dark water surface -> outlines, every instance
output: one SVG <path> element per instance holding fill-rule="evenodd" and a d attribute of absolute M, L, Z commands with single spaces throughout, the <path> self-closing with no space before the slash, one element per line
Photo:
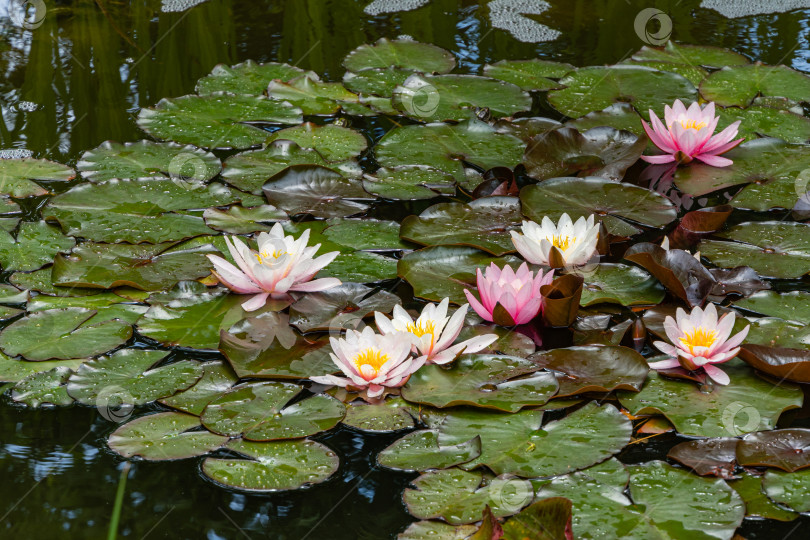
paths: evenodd
<path fill-rule="evenodd" d="M 416 11 L 371 17 L 362 10 L 372 0 L 255 0 L 248 2 L 209 1 L 182 13 L 162 13 L 160 0 L 104 1 L 49 1 L 42 25 L 26 31 L 5 14 L 15 12 L 11 2 L 0 1 L 0 106 L 0 149 L 28 149 L 36 156 L 74 165 L 80 154 L 105 140 L 130 141 L 144 137 L 134 122 L 139 109 L 162 99 L 192 93 L 196 81 L 218 63 L 233 64 L 247 59 L 287 62 L 318 72 L 324 80 L 341 80 L 343 57 L 358 45 L 405 34 L 447 48 L 459 58 L 460 72 L 477 72 L 484 63 L 500 60 L 539 57 L 584 65 L 616 63 L 645 45 L 633 29 L 638 11 L 651 5 L 668 13 L 673 23 L 672 38 L 682 42 L 729 47 L 765 63 L 786 65 L 810 71 L 810 10 L 730 19 L 699 6 L 700 1 L 548 0 L 552 7 L 535 20 L 562 33 L 555 41 L 536 44 L 518 41 L 507 31 L 491 28 L 488 1 L 434 0 Z M 341 453 L 341 470 L 328 482 L 305 490 L 269 495 L 253 495 L 225 490 L 201 478 L 198 459 L 169 463 L 134 462 L 128 474 L 119 538 L 186 538 L 373 539 L 394 538 L 411 520 L 399 498 L 412 476 L 372 468 L 375 454 L 401 435 L 368 436 L 343 428 L 318 437 Z M 124 461 L 106 448 L 106 438 L 116 426 L 91 408 L 77 406 L 55 410 L 27 410 L 10 404 L 8 398 L 0 398 L 0 538 L 105 538 Z M 785 524 L 748 520 L 741 532 L 747 538 L 807 538 L 807 518 Z M 664 436 L 627 448 L 620 457 L 628 463 L 662 458 L 678 438 Z M 369 136 L 376 141 L 389 126 L 368 124 Z M 28 206 L 33 220 L 37 207 Z"/>

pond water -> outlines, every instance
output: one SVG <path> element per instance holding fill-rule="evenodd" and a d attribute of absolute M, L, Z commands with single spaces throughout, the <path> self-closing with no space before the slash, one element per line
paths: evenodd
<path fill-rule="evenodd" d="M 2 102 L 0 149 L 30 151 L 35 156 L 74 166 L 81 154 L 106 140 L 133 141 L 145 138 L 135 121 L 139 110 L 163 99 L 193 93 L 197 80 L 218 64 L 232 65 L 246 60 L 284 62 L 318 73 L 323 80 L 341 81 L 344 57 L 360 45 L 403 35 L 450 50 L 458 60 L 458 73 L 478 73 L 483 65 L 505 59 L 543 58 L 580 66 L 618 63 L 645 45 L 634 29 L 635 16 L 650 3 L 636 0 L 549 0 L 549 7 L 531 19 L 560 34 L 555 40 L 538 43 L 521 42 L 510 31 L 493 27 L 491 8 L 485 0 L 428 0 L 412 11 L 369 15 L 363 10 L 372 0 L 255 0 L 251 2 L 207 1 L 181 12 L 162 12 L 160 0 L 63 0 L 48 3 L 40 26 L 25 30 L 9 16 L 18 6 L 6 0 L 0 4 L 0 98 Z M 14 405 L 7 395 L 0 398 L 0 533 L 1 538 L 102 538 L 107 533 L 123 470 L 127 476 L 118 536 L 128 538 L 180 538 L 373 539 L 394 538 L 413 520 L 400 500 L 403 491 L 418 474 L 390 472 L 375 466 L 375 455 L 402 435 L 370 435 L 342 427 L 314 438 L 337 450 L 342 460 L 338 473 L 326 482 L 307 489 L 271 494 L 253 494 L 219 487 L 203 477 L 198 460 L 157 463 L 142 461 L 129 464 L 107 448 L 107 437 L 117 427 L 94 408 L 80 406 L 52 409 L 30 409 Z M 729 18 L 692 0 L 654 2 L 672 21 L 672 38 L 680 42 L 730 48 L 753 59 L 810 72 L 810 1 L 804 10 Z M 739 533 L 746 538 L 799 538 L 810 534 L 810 521 L 804 516 L 790 522 L 746 519 Z M 664 459 L 669 448 L 687 439 L 671 434 L 630 446 L 617 457 L 626 464 Z M 377 141 L 395 125 L 388 120 L 356 122 L 370 141 Z M 47 197 L 32 197 L 20 202 L 25 220 L 36 221 Z M 562 118 L 545 104 L 535 102 L 535 113 Z M 127 345 L 142 347 L 156 344 L 136 336 Z M 215 358 L 215 354 L 183 353 L 195 359 Z M 135 411 L 139 414 L 162 408 L 150 404 Z M 74 184 L 55 187 L 59 193 Z"/>

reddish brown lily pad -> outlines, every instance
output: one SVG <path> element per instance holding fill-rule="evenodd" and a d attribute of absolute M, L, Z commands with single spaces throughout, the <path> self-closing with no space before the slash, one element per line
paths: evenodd
<path fill-rule="evenodd" d="M 737 447 L 736 456 L 740 464 L 744 466 L 763 466 L 779 468 L 788 472 L 792 472 L 810 466 L 810 429 L 798 428 L 792 428 L 752 433 L 744 437 Z"/>

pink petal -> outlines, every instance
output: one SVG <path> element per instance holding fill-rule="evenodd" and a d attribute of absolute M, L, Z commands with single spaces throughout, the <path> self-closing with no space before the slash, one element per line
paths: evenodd
<path fill-rule="evenodd" d="M 486 321 L 493 322 L 492 314 L 477 300 L 469 290 L 465 289 L 465 294 L 469 303 L 476 313 Z"/>
<path fill-rule="evenodd" d="M 322 278 L 303 283 L 298 283 L 289 288 L 290 291 L 303 292 L 313 292 L 326 290 L 338 286 L 342 283 L 338 278 Z"/>
<path fill-rule="evenodd" d="M 642 155 L 640 158 L 646 162 L 654 164 L 661 164 L 670 163 L 676 161 L 674 156 L 669 154 L 664 155 L 658 155 L 654 156 Z"/>
<path fill-rule="evenodd" d="M 708 376 L 712 379 L 717 383 L 721 385 L 728 385 L 730 381 L 730 377 L 721 369 L 711 364 L 703 365 L 703 368 Z"/>
<path fill-rule="evenodd" d="M 674 367 L 680 367 L 680 362 L 675 358 L 670 358 L 670 359 L 649 363 L 650 368 L 657 370 L 676 368 Z"/>
<path fill-rule="evenodd" d="M 733 164 L 732 160 L 719 156 L 709 155 L 705 154 L 695 156 L 696 160 L 697 159 L 708 165 L 715 167 L 725 167 Z"/>
<path fill-rule="evenodd" d="M 242 308 L 246 311 L 250 312 L 259 309 L 265 305 L 267 301 L 269 293 L 264 293 L 256 294 L 248 300 L 242 303 Z"/>

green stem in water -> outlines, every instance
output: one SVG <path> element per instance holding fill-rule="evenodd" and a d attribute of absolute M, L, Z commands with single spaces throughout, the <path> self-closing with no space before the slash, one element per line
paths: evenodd
<path fill-rule="evenodd" d="M 121 473 L 112 515 L 108 532 L 108 540 L 116 540 L 123 503 L 127 479 L 131 464 L 128 462 L 125 463 Z"/>

